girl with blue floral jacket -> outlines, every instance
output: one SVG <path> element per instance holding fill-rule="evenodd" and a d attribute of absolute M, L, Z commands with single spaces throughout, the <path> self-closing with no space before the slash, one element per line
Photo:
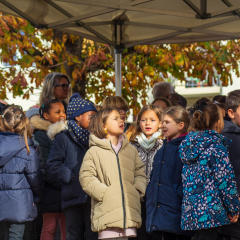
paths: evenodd
<path fill-rule="evenodd" d="M 240 205 L 233 168 L 229 160 L 228 149 L 231 141 L 219 134 L 223 128 L 223 124 L 221 110 L 216 104 L 211 103 L 207 103 L 198 108 L 193 115 L 192 126 L 194 131 L 190 132 L 180 146 L 180 156 L 183 163 L 182 177 L 183 181 L 183 194 L 182 211 L 181 226 L 183 230 L 197 230 L 196 235 L 198 240 L 206 239 L 217 240 L 217 235 L 218 227 L 232 222 L 236 222 L 238 218 Z"/>

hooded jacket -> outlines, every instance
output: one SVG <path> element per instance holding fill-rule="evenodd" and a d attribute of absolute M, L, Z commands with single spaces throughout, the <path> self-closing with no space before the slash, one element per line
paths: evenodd
<path fill-rule="evenodd" d="M 42 155 L 44 160 L 45 176 L 45 194 L 44 199 L 40 202 L 42 213 L 55 212 L 61 212 L 61 183 L 56 176 L 49 172 L 49 171 L 46 167 L 46 163 L 54 142 L 54 136 L 58 133 L 66 129 L 66 125 L 61 121 L 53 124 L 46 120 L 42 119 L 38 116 L 33 116 L 30 120 L 31 127 L 34 131 L 34 135 L 35 139 L 39 144 L 42 150 Z"/>
<path fill-rule="evenodd" d="M 133 142 L 129 143 L 131 144 L 136 148 L 140 156 L 140 157 L 145 165 L 145 172 L 148 178 L 147 184 L 148 183 L 150 182 L 150 176 L 153 166 L 154 159 L 155 155 L 160 148 L 161 148 L 163 144 L 163 140 L 161 139 L 156 139 L 156 141 L 153 147 L 148 151 L 143 148 L 138 142 L 137 140 Z"/>
<path fill-rule="evenodd" d="M 161 231 L 166 232 L 177 234 L 187 235 L 188 233 L 182 231 L 181 226 L 181 215 L 182 201 L 183 191 L 181 174 L 182 172 L 182 162 L 180 158 L 179 151 L 179 146 L 181 142 L 185 139 L 185 136 L 181 136 L 177 138 L 170 141 L 164 140 L 164 144 L 160 149 L 155 156 L 150 181 L 146 193 L 146 211 L 147 215 L 146 222 L 146 228 L 147 232 L 152 233 Z"/>
<path fill-rule="evenodd" d="M 110 140 L 102 140 L 91 134 L 89 142 L 90 147 L 85 156 L 80 171 L 80 183 L 83 189 L 88 195 L 92 197 L 92 208 L 91 215 L 92 229 L 94 232 L 103 230 L 109 227 L 115 227 L 124 229 L 134 227 L 139 228 L 141 225 L 141 212 L 140 197 L 144 197 L 146 186 L 146 176 L 144 172 L 145 169 L 144 164 L 140 158 L 138 152 L 132 145 L 128 144 L 128 140 L 125 133 L 121 148 L 117 154 L 113 151 Z"/>
<path fill-rule="evenodd" d="M 180 147 L 180 154 L 183 165 L 182 177 L 183 179 L 183 193 L 182 216 L 181 223 L 182 229 L 189 230 L 195 230 L 216 227 L 230 223 L 228 215 L 234 216 L 239 214 L 239 209 L 240 203 L 238 199 L 235 177 L 232 166 L 229 160 L 228 149 L 231 142 L 232 141 L 212 130 L 204 130 L 206 131 L 190 132 L 186 138 L 182 143 Z"/>
<path fill-rule="evenodd" d="M 83 161 L 83 159 L 89 147 L 81 143 L 77 138 L 74 133 L 71 126 L 69 126 L 68 129 L 56 135 L 55 141 L 51 151 L 49 155 L 47 163 L 47 167 L 52 175 L 56 175 L 61 182 L 61 204 L 63 210 L 69 207 L 86 202 L 88 195 L 83 191 L 81 186 L 79 182 L 79 171 Z"/>
<path fill-rule="evenodd" d="M 27 154 L 27 150 L 25 145 L 24 138 L 20 135 L 13 133 L 5 132 L 7 133 L 2 132 L 0 135 L 0 222 L 3 221 L 19 223 L 30 221 L 34 220 L 37 216 L 37 208 L 36 203 L 43 198 L 44 191 L 43 190 L 43 177 L 40 168 L 40 160 L 33 142 L 30 138 L 28 142 L 30 150 L 30 154 Z"/>

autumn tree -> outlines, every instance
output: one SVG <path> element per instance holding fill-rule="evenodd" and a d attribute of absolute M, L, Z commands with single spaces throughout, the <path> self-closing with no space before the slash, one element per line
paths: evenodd
<path fill-rule="evenodd" d="M 8 68 L 4 67 L 0 69 L 0 99 L 6 99 L 6 89 L 12 92 L 14 96 L 21 96 L 28 99 L 34 89 L 32 84 L 37 88 L 42 85 L 44 78 L 49 72 L 56 71 L 68 74 L 72 80 L 72 87 L 75 92 L 80 92 L 81 96 L 89 98 L 94 96 L 97 104 L 102 102 L 105 97 L 113 95 L 115 91 L 113 87 L 115 83 L 113 50 L 109 45 L 98 43 L 56 30 L 40 30 L 35 28 L 27 21 L 17 17 L 1 14 L 0 17 L 0 57 L 2 63 L 8 64 Z M 240 43 L 238 39 L 229 41 L 205 42 L 190 44 L 152 45 L 137 46 L 133 48 L 123 50 L 122 59 L 122 95 L 128 102 L 136 115 L 141 104 L 146 104 L 148 98 L 147 93 L 154 83 L 165 80 L 171 75 L 176 78 L 185 81 L 185 75 L 203 80 L 207 77 L 209 86 L 216 80 L 215 71 L 219 75 L 223 86 L 226 86 L 232 82 L 231 71 L 239 76 Z M 31 84 L 29 84 L 26 78 L 30 79 Z"/>

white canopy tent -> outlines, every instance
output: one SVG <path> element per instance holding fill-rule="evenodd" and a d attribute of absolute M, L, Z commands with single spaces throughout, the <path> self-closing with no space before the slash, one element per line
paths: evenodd
<path fill-rule="evenodd" d="M 210 41 L 232 39 L 240 38 L 240 0 L 97 0 L 0 0 L 0 11 L 9 14 L 24 18 L 31 22 L 35 27 L 42 28 L 51 28 L 56 29 L 96 41 L 108 44 L 115 48 L 116 95 L 121 95 L 121 53 L 122 49 L 145 44 L 182 43 L 189 42 Z"/>

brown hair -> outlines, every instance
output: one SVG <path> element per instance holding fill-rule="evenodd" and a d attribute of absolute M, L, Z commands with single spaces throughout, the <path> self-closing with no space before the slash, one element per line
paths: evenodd
<path fill-rule="evenodd" d="M 240 90 L 233 90 L 235 91 L 231 91 L 230 94 L 229 92 L 227 97 L 226 100 L 226 111 L 229 111 L 227 110 L 232 109 L 234 113 L 235 112 L 236 112 L 237 109 L 240 105 Z"/>
<path fill-rule="evenodd" d="M 31 132 L 29 119 L 26 117 L 23 111 L 20 106 L 11 105 L 5 109 L 2 115 L 0 115 L 0 132 L 13 132 L 18 134 L 23 135 L 28 154 L 30 154 L 30 150 L 28 144 L 28 138 L 31 138 Z"/>
<path fill-rule="evenodd" d="M 190 120 L 187 112 L 186 109 L 180 106 L 174 106 L 170 108 L 165 110 L 163 113 L 162 117 L 163 119 L 164 115 L 168 115 L 170 117 L 178 124 L 182 122 L 184 123 L 184 128 L 182 129 L 182 133 L 184 133 L 188 131 L 189 123 L 190 125 Z"/>
<path fill-rule="evenodd" d="M 192 124 L 193 130 L 198 131 L 207 130 L 211 130 L 214 124 L 219 120 L 220 120 L 221 127 L 223 127 L 223 119 L 221 111 L 217 104 L 211 103 L 209 103 L 206 105 L 201 109 L 197 109 L 193 114 Z"/>
<path fill-rule="evenodd" d="M 105 108 L 110 108 L 123 109 L 127 109 L 127 110 L 129 109 L 127 101 L 123 98 L 119 96 L 110 96 L 105 99 L 104 100 L 102 104 L 102 107 Z"/>
<path fill-rule="evenodd" d="M 159 97 L 155 99 L 151 104 L 153 105 L 158 101 L 162 101 L 168 106 L 166 107 L 171 107 L 172 105 L 171 101 L 168 99 L 163 97 Z"/>
<path fill-rule="evenodd" d="M 95 114 L 94 114 L 92 118 L 89 126 L 89 130 L 92 134 L 101 139 L 106 138 L 107 134 L 104 129 L 104 124 L 106 124 L 106 122 L 109 116 L 112 112 L 112 111 L 117 110 L 112 108 L 106 108 L 104 109 L 99 111 Z"/>
<path fill-rule="evenodd" d="M 163 114 L 163 112 L 161 108 L 153 105 L 147 105 L 143 107 L 138 114 L 137 117 L 135 129 L 129 140 L 130 142 L 134 142 L 135 139 L 142 131 L 139 123 L 141 119 L 143 114 L 148 111 L 154 111 L 157 116 L 161 122 L 162 112 Z M 161 137 L 163 137 L 162 135 Z"/>

